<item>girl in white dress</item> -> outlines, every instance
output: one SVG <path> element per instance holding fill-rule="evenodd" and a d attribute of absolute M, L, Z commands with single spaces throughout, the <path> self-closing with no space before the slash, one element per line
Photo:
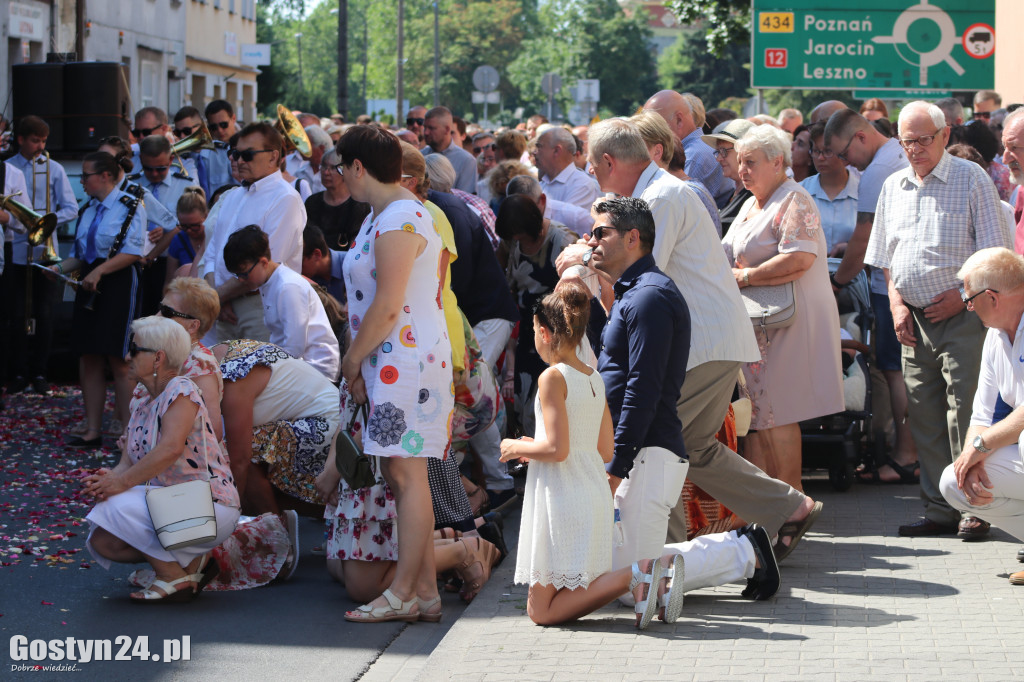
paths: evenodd
<path fill-rule="evenodd" d="M 658 584 L 666 568 L 672 568 L 676 555 L 634 563 L 632 567 L 611 572 L 612 558 L 613 503 L 604 464 L 611 460 L 613 452 L 613 426 L 600 374 L 578 359 L 575 350 L 586 332 L 591 296 L 581 283 L 566 281 L 537 305 L 533 322 L 537 352 L 549 367 L 539 376 L 535 410 L 537 428 L 535 438 L 505 439 L 501 444 L 501 461 L 531 461 L 528 472 L 517 556 L 515 582 L 530 584 L 527 611 L 534 623 L 548 625 L 574 620 L 603 606 L 629 591 L 634 591 L 638 627 L 645 628 L 658 608 L 658 598 L 648 599 L 649 586 Z M 666 600 L 672 592 L 664 585 Z M 682 590 L 674 601 L 681 602 Z"/>

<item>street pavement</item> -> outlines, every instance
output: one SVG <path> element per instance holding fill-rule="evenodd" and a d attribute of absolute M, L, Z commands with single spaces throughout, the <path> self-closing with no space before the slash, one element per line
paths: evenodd
<path fill-rule="evenodd" d="M 151 609 L 127 602 L 129 566 L 106 571 L 93 563 L 84 547 L 85 526 L 79 525 L 90 504 L 74 495 L 81 472 L 112 462 L 113 453 L 89 455 L 57 447 L 78 396 L 73 392 L 52 397 L 21 397 L 0 414 L 0 629 L 4 644 L 3 679 L 22 679 L 29 673 L 14 669 L 9 642 L 19 634 L 31 639 L 149 637 L 149 650 L 163 655 L 164 641 L 190 636 L 190 660 L 169 663 L 138 660 L 78 663 L 76 680 L 192 680 L 223 676 L 251 680 L 331 679 L 346 680 L 602 680 L 913 680 L 1002 681 L 1022 678 L 1024 587 L 1009 586 L 1006 575 L 1023 567 L 1014 560 L 1020 544 L 995 528 L 989 542 L 965 543 L 954 537 L 914 539 L 896 537 L 895 527 L 920 515 L 917 486 L 856 485 L 846 493 L 835 492 L 821 476 L 806 481 L 807 492 L 826 505 L 815 527 L 783 565 L 783 589 L 769 602 L 750 602 L 740 597 L 740 583 L 687 594 L 682 618 L 672 627 L 656 620 L 645 633 L 634 630 L 631 610 L 612 605 L 566 626 L 540 628 L 525 616 L 526 587 L 512 584 L 514 556 L 502 563 L 476 600 L 465 611 L 455 595 L 446 594 L 443 623 L 360 625 L 344 623 L 340 615 L 354 605 L 327 575 L 321 558 L 311 556 L 308 549 L 323 540 L 319 522 L 302 521 L 302 563 L 291 582 L 240 592 L 206 593 L 190 604 Z M 514 553 L 519 515 L 514 512 L 506 520 L 506 537 Z M 56 679 L 60 673 L 32 672 L 32 679 Z"/>

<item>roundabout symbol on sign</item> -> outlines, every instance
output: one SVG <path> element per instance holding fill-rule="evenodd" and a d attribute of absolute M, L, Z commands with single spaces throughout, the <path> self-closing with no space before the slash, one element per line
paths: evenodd
<path fill-rule="evenodd" d="M 969 56 L 978 59 L 984 59 L 990 57 L 994 54 L 995 46 L 995 31 L 990 25 L 983 23 L 977 23 L 968 27 L 963 34 L 961 41 L 964 49 Z"/>
<path fill-rule="evenodd" d="M 956 34 L 953 19 L 941 8 L 928 4 L 928 0 L 922 0 L 919 4 L 909 7 L 900 14 L 894 23 L 892 36 L 875 36 L 872 41 L 879 44 L 892 44 L 900 57 L 907 63 L 920 68 L 920 85 L 925 88 L 928 83 L 927 73 L 929 67 L 945 63 L 958 75 L 964 75 L 964 69 L 955 60 L 952 55 L 953 49 L 962 42 Z M 933 22 L 937 26 L 940 36 L 931 49 L 922 53 L 910 45 L 910 29 L 913 24 L 922 20 Z M 911 56 L 904 54 L 903 47 L 916 56 L 916 60 Z"/>

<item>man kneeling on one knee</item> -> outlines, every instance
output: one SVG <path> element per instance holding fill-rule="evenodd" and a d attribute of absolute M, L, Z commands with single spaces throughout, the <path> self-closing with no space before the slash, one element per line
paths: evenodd
<path fill-rule="evenodd" d="M 941 493 L 953 508 L 967 512 L 976 512 L 1020 540 L 1024 540 L 1024 464 L 1021 437 L 1024 426 L 1024 283 L 1024 258 L 1008 249 L 1000 247 L 980 250 L 967 259 L 957 276 L 964 282 L 960 293 L 967 308 L 974 311 L 988 330 L 984 343 L 981 368 L 970 424 L 960 456 L 944 470 L 940 483 Z M 1010 576 L 1013 584 L 1024 584 L 1024 571 Z"/>

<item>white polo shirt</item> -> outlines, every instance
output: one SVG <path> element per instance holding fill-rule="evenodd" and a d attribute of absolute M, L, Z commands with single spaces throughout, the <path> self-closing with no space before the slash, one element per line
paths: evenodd
<path fill-rule="evenodd" d="M 270 342 L 282 348 L 290 354 L 307 362 L 332 382 L 338 381 L 340 373 L 340 347 L 322 303 L 310 284 L 302 275 L 279 265 L 264 284 L 259 288 L 264 310 L 264 322 L 270 333 Z"/>

